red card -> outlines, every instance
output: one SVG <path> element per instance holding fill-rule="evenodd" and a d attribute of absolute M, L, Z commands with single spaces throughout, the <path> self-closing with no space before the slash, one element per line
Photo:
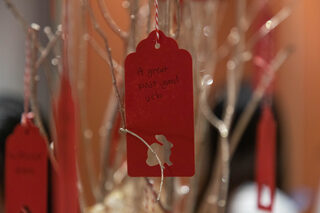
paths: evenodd
<path fill-rule="evenodd" d="M 54 212 L 61 213 L 77 213 L 79 208 L 78 197 L 77 179 L 76 160 L 76 139 L 75 106 L 72 94 L 70 81 L 67 72 L 62 73 L 59 96 L 54 105 L 54 116 L 56 131 L 56 143 L 55 152 L 59 167 L 59 173 L 54 176 Z"/>
<path fill-rule="evenodd" d="M 274 33 L 275 32 L 271 31 L 257 42 L 254 47 L 253 54 L 254 52 L 254 56 L 253 60 L 254 64 L 253 81 L 253 87 L 256 89 L 264 75 L 269 71 L 268 67 L 274 56 L 275 38 Z M 270 11 L 266 6 L 261 13 L 256 25 L 255 29 L 258 31 L 262 25 L 263 26 L 272 16 Z M 268 87 L 266 91 L 265 96 L 269 96 L 272 95 L 274 89 L 273 80 L 272 82 Z"/>
<path fill-rule="evenodd" d="M 156 33 L 154 30 L 145 40 L 141 41 L 137 47 L 136 52 L 131 54 L 126 58 L 125 65 L 125 98 L 126 120 L 127 129 L 135 133 L 141 137 L 157 152 L 165 168 L 164 173 L 165 176 L 192 176 L 194 173 L 194 123 L 193 100 L 193 84 L 192 61 L 191 55 L 185 50 L 179 49 L 175 40 L 167 37 L 160 30 L 160 49 L 155 49 L 156 39 Z M 161 176 L 161 171 L 155 157 L 141 141 L 132 135 L 127 134 L 127 150 L 128 172 L 129 176 Z"/>
<path fill-rule="evenodd" d="M 273 114 L 271 110 L 269 104 L 263 108 L 263 109 L 260 121 L 258 127 L 257 144 L 256 171 L 256 175 L 258 191 L 258 208 L 262 210 L 271 211 L 273 206 L 275 190 L 275 160 L 276 128 L 276 124 L 274 120 Z"/>
<path fill-rule="evenodd" d="M 5 171 L 5 213 L 18 213 L 22 212 L 41 213 L 47 212 L 47 182 L 48 162 L 46 142 L 44 138 L 40 134 L 38 128 L 29 121 L 24 125 L 18 125 L 15 129 L 12 135 L 9 136 L 6 142 Z"/>

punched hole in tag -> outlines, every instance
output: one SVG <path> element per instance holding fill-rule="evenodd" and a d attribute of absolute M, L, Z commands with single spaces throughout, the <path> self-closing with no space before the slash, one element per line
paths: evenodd
<path fill-rule="evenodd" d="M 266 207 L 271 205 L 271 190 L 269 186 L 263 184 L 261 187 L 261 194 L 259 202 L 262 206 Z"/>
<path fill-rule="evenodd" d="M 171 149 L 173 146 L 173 144 L 167 140 L 167 138 L 163 135 L 155 135 L 155 139 L 159 142 L 158 143 L 154 143 L 149 146 L 156 152 L 160 159 L 163 164 L 167 164 L 168 166 L 172 166 L 173 164 L 170 159 L 171 155 Z M 148 149 L 147 158 L 146 162 L 148 166 L 155 166 L 159 164 L 159 163 L 155 156 L 150 149 Z"/>
<path fill-rule="evenodd" d="M 160 43 L 156 43 L 154 47 L 156 48 L 154 49 L 160 49 Z"/>

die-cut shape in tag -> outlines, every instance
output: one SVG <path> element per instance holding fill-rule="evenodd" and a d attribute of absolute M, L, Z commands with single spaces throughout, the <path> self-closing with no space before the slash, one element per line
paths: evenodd
<path fill-rule="evenodd" d="M 257 192 L 258 196 L 257 198 L 258 204 L 258 208 L 262 210 L 268 211 L 272 211 L 274 201 L 275 189 L 275 161 L 276 129 L 276 124 L 270 106 L 264 106 L 260 120 L 258 126 L 257 136 L 256 171 Z"/>
<path fill-rule="evenodd" d="M 47 198 L 48 193 L 47 189 L 48 183 L 48 161 L 46 141 L 41 135 L 38 128 L 29 120 L 27 120 L 26 124 L 20 125 L 22 124 L 17 125 L 12 135 L 9 136 L 6 142 L 5 167 L 5 213 L 12 213 L 27 212 L 34 213 L 42 213 L 47 212 Z"/>
<path fill-rule="evenodd" d="M 164 135 L 155 135 L 156 140 L 160 143 L 155 143 L 151 144 L 151 148 L 159 155 L 162 163 L 166 163 L 168 166 L 172 166 L 174 164 L 170 161 L 171 149 L 173 146 L 173 144 L 168 141 Z M 148 152 L 147 165 L 152 166 L 158 165 L 158 161 L 155 156 L 149 148 Z"/>
<path fill-rule="evenodd" d="M 160 30 L 160 49 L 155 49 L 156 39 L 156 31 L 152 31 L 147 38 L 139 43 L 135 53 L 130 54 L 126 59 L 125 64 L 125 101 L 126 121 L 127 129 L 135 133 L 144 139 L 156 152 L 159 156 L 164 167 L 164 176 L 192 176 L 194 173 L 194 122 L 193 99 L 193 84 L 192 61 L 191 55 L 185 50 L 179 49 L 175 40 L 167 37 Z M 161 171 L 154 155 L 148 150 L 147 146 L 134 136 L 127 134 L 127 151 L 128 173 L 131 176 L 161 176 Z"/>

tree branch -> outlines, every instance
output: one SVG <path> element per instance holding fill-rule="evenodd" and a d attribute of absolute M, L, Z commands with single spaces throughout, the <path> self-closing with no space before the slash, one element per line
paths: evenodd
<path fill-rule="evenodd" d="M 107 52 L 101 48 L 97 42 L 92 36 L 88 35 L 86 35 L 89 43 L 98 54 L 101 58 L 102 58 L 107 62 L 109 66 L 111 66 Z M 123 68 L 116 60 L 112 59 L 113 61 L 114 67 L 117 72 L 117 74 L 122 74 L 124 69 Z"/>
<path fill-rule="evenodd" d="M 157 197 L 157 193 L 154 189 L 153 187 L 153 183 L 151 181 L 148 177 L 144 177 L 145 180 L 148 186 L 152 192 L 152 194 L 158 204 L 158 205 L 163 212 L 166 213 L 170 213 L 170 211 L 165 207 L 161 201 L 162 200 L 158 200 L 156 199 Z"/>
<path fill-rule="evenodd" d="M 117 81 L 115 71 L 114 65 L 113 63 L 111 49 L 110 50 L 108 39 L 104 32 L 101 29 L 97 21 L 96 20 L 92 10 L 89 4 L 87 4 L 87 9 L 89 13 L 91 21 L 95 30 L 100 36 L 104 41 L 106 50 L 107 51 L 108 59 L 110 63 L 110 70 L 112 78 L 112 82 L 113 86 L 117 99 L 120 113 L 122 122 L 122 124 L 125 128 L 125 121 L 124 108 L 119 90 L 117 85 Z"/>
<path fill-rule="evenodd" d="M 16 7 L 11 1 L 12 0 L 4 0 L 5 3 L 8 8 L 13 14 L 18 21 L 19 21 L 23 28 L 26 34 L 27 32 L 28 34 L 29 25 L 25 18 L 24 18 Z"/>
<path fill-rule="evenodd" d="M 274 16 L 263 25 L 260 28 L 252 37 L 248 40 L 246 49 L 249 50 L 262 38 L 272 31 L 273 30 L 287 18 L 288 18 L 291 12 L 291 6 L 288 6 L 283 8 Z M 232 29 L 227 37 L 227 38 L 219 48 L 218 46 L 218 60 L 222 59 L 228 55 L 230 51 L 232 46 L 233 46 L 237 43 L 238 37 L 238 29 L 241 29 L 245 31 L 250 27 L 253 22 L 253 18 L 251 17 L 247 17 L 242 23 L 240 26 L 242 28 L 235 29 L 237 28 L 232 28 Z M 259 6 L 257 10 L 261 9 Z M 261 7 L 264 5 L 260 5 Z"/>
<path fill-rule="evenodd" d="M 111 16 L 109 11 L 104 1 L 105 0 L 98 0 L 99 8 L 104 18 L 104 19 L 113 32 L 115 33 L 121 38 L 126 41 L 128 38 L 128 33 L 122 30 L 116 23 Z"/>
<path fill-rule="evenodd" d="M 179 39 L 181 27 L 181 5 L 180 0 L 175 0 L 176 10 L 176 20 L 177 18 L 176 30 L 172 37 L 177 40 L 178 39 Z"/>
<path fill-rule="evenodd" d="M 33 28 L 31 28 L 32 48 L 32 57 L 31 61 L 32 65 L 30 76 L 30 103 L 32 111 L 34 114 L 34 118 L 35 122 L 44 138 L 45 138 L 48 152 L 49 158 L 55 170 L 58 170 L 58 165 L 55 158 L 52 150 L 50 147 L 48 137 L 41 120 L 40 111 L 38 106 L 37 95 L 37 89 L 38 75 L 37 70 L 35 66 L 37 54 L 37 50 L 36 46 L 37 40 L 37 30 Z"/>
<path fill-rule="evenodd" d="M 51 50 L 55 45 L 58 40 L 62 34 L 62 31 L 59 29 L 58 29 L 55 34 L 49 41 L 45 48 L 41 51 L 40 56 L 36 62 L 35 67 L 37 70 L 43 62 L 47 57 L 49 54 Z"/>

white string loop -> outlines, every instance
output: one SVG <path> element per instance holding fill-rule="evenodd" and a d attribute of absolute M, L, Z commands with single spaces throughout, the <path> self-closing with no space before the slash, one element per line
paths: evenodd
<path fill-rule="evenodd" d="M 128 133 L 133 136 L 137 138 L 146 145 L 149 150 L 153 153 L 157 160 L 159 164 L 161 172 L 161 179 L 159 191 L 157 197 L 157 201 L 161 200 L 160 199 L 161 192 L 163 187 L 164 177 L 164 171 L 163 173 L 164 166 L 163 168 L 162 163 L 158 155 L 157 154 L 147 142 L 141 137 L 135 133 L 127 129 L 121 128 L 120 127 L 120 132 Z"/>

